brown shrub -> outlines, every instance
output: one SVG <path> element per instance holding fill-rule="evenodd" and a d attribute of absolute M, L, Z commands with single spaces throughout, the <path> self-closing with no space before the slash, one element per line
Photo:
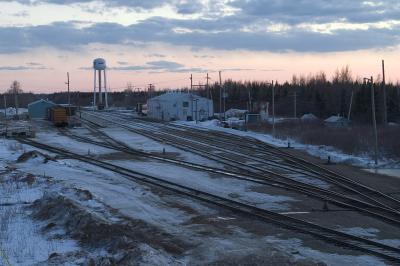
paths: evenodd
<path fill-rule="evenodd" d="M 363 154 L 373 155 L 374 151 L 374 137 L 372 125 L 353 125 L 349 127 L 338 128 L 325 126 L 322 122 L 303 122 L 299 120 L 293 120 L 275 124 L 275 133 L 277 138 L 284 139 L 290 138 L 304 144 L 319 145 L 325 145 L 334 147 L 346 153 L 358 155 Z M 400 142 L 398 139 L 400 135 L 400 126 L 378 126 L 378 141 L 380 157 L 384 157 L 392 159 L 400 159 Z M 272 133 L 272 125 L 267 123 L 249 126 L 248 129 L 270 134 Z"/>

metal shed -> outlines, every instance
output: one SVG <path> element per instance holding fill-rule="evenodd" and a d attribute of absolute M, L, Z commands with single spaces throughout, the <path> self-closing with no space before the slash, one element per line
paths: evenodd
<path fill-rule="evenodd" d="M 39 100 L 28 104 L 28 111 L 30 118 L 37 119 L 43 119 L 47 118 L 49 108 L 56 105 L 56 104 L 51 101 L 47 100 L 41 99 Z"/>
<path fill-rule="evenodd" d="M 156 97 L 152 98 L 148 100 L 147 105 L 148 111 L 147 116 L 156 119 L 165 121 L 180 120 L 206 120 L 213 116 L 213 104 L 212 100 L 189 93 L 175 92 L 169 92 Z"/>

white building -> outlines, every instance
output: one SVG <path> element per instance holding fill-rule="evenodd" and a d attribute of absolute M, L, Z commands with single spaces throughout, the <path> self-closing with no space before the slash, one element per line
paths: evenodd
<path fill-rule="evenodd" d="M 165 121 L 180 120 L 207 120 L 208 118 L 213 116 L 213 104 L 212 100 L 192 94 L 188 93 L 176 92 L 169 92 L 162 95 L 152 98 L 147 101 L 147 106 L 148 110 L 147 115 L 148 117 L 156 119 Z"/>

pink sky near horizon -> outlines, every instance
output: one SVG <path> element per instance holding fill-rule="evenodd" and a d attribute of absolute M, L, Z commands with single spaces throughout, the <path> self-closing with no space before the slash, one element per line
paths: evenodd
<path fill-rule="evenodd" d="M 180 73 L 167 72 L 161 73 L 154 73 L 150 70 L 136 71 L 120 71 L 111 69 L 119 66 L 118 61 L 131 66 L 144 66 L 147 62 L 158 61 L 166 61 L 178 63 L 187 68 L 200 68 L 205 70 L 201 73 L 192 72 L 194 84 L 206 82 L 206 70 L 210 71 L 211 82 L 218 82 L 218 70 L 223 70 L 222 76 L 223 80 L 227 79 L 249 81 L 266 81 L 277 80 L 281 83 L 286 81 L 290 81 L 293 75 L 304 75 L 324 71 L 330 79 L 336 69 L 348 65 L 352 71 L 354 77 L 368 77 L 372 75 L 376 77 L 381 74 L 381 60 L 385 59 L 387 81 L 397 82 L 400 78 L 398 70 L 400 59 L 399 47 L 382 50 L 369 50 L 346 52 L 320 53 L 291 53 L 252 52 L 243 50 L 221 51 L 205 49 L 194 51 L 187 47 L 175 47 L 168 45 L 152 45 L 140 48 L 117 45 L 99 45 L 90 45 L 75 51 L 67 51 L 44 47 L 18 54 L 0 54 L 0 69 L 2 65 L 24 66 L 32 62 L 42 64 L 47 69 L 33 70 L 0 70 L 0 92 L 3 93 L 10 85 L 13 80 L 19 80 L 23 90 L 39 93 L 52 93 L 66 90 L 66 72 L 70 72 L 71 82 L 71 90 L 92 91 L 93 85 L 93 71 L 80 69 L 84 67 L 91 67 L 93 59 L 99 57 L 105 58 L 110 69 L 108 73 L 108 84 L 112 91 L 122 90 L 126 88 L 128 83 L 141 88 L 145 87 L 150 83 L 155 84 L 157 89 L 190 87 L 190 72 Z M 154 57 L 150 54 L 161 54 L 166 56 L 160 58 Z M 242 71 L 225 69 L 244 69 Z"/>

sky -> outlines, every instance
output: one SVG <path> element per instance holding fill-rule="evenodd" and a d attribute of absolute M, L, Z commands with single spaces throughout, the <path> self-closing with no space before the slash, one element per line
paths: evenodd
<path fill-rule="evenodd" d="M 381 60 L 385 59 L 388 81 L 397 82 L 400 78 L 400 42 L 400 0 L 372 0 L 368 1 L 348 0 L 166 0 L 113 0 L 105 1 L 71 0 L 0 0 L 0 92 L 6 90 L 14 79 L 20 81 L 23 90 L 37 92 L 54 92 L 66 90 L 66 72 L 70 73 L 71 90 L 93 91 L 93 59 L 100 57 L 107 61 L 107 82 L 111 91 L 124 90 L 128 84 L 136 88 L 144 88 L 150 83 L 155 84 L 156 88 L 179 88 L 190 86 L 190 77 L 192 73 L 194 84 L 205 84 L 207 72 L 214 83 L 219 80 L 218 71 L 222 71 L 222 79 L 267 81 L 276 80 L 280 82 L 289 81 L 294 74 L 302 76 L 324 70 L 331 77 L 336 69 L 348 65 L 355 77 L 378 76 L 381 72 Z"/>

